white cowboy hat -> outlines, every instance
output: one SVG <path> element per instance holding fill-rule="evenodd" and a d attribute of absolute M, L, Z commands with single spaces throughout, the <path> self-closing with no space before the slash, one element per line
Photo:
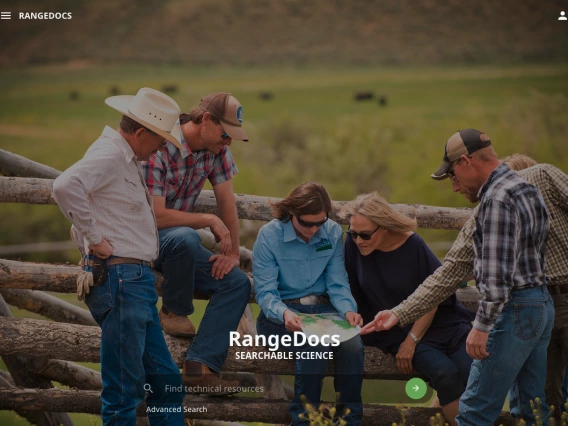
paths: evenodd
<path fill-rule="evenodd" d="M 123 95 L 110 97 L 105 100 L 106 104 L 139 123 L 171 142 L 180 149 L 182 149 L 180 128 L 176 123 L 181 112 L 180 108 L 176 102 L 168 96 L 154 89 L 148 88 L 141 88 L 135 96 L 129 95 Z"/>

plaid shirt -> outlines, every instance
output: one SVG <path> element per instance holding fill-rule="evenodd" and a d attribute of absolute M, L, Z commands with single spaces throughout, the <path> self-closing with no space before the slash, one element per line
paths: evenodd
<path fill-rule="evenodd" d="M 392 310 L 400 320 L 401 326 L 414 322 L 436 306 L 459 288 L 461 282 L 472 274 L 475 255 L 472 242 L 478 206 L 460 232 L 452 247 L 446 256 L 443 265 L 439 268 L 406 300 Z M 550 231 L 548 237 L 546 255 L 546 273 L 550 280 L 552 285 L 568 285 L 568 257 L 564 254 L 568 252 L 568 176 L 557 168 L 548 164 L 539 164 L 530 168 L 519 171 L 519 175 L 528 182 L 536 186 L 540 190 L 550 214 Z"/>
<path fill-rule="evenodd" d="M 166 198 L 165 204 L 166 208 L 189 212 L 193 211 L 197 199 L 207 179 L 214 186 L 231 179 L 238 171 L 237 167 L 228 147 L 224 147 L 219 154 L 214 154 L 206 150 L 191 152 L 182 135 L 183 150 L 180 150 L 171 143 L 167 143 L 165 149 L 154 154 L 149 161 L 142 163 L 146 182 L 149 191 L 152 196 L 162 196 Z"/>

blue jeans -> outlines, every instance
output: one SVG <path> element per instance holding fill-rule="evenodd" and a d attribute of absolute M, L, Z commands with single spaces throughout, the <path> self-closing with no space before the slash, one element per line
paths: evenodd
<path fill-rule="evenodd" d="M 102 329 L 100 351 L 103 388 L 101 395 L 102 405 L 102 417 L 104 425 L 134 425 L 136 421 L 136 409 L 145 398 L 145 387 L 151 390 L 146 397 L 147 407 L 165 407 L 174 408 L 180 412 L 166 413 L 147 413 L 151 426 L 183 426 L 182 404 L 184 392 L 169 392 L 165 385 L 181 386 L 181 375 L 168 350 L 160 325 L 157 310 L 155 306 L 158 296 L 154 288 L 155 277 L 148 266 L 129 264 L 109 266 L 109 276 L 101 287 L 93 287 L 86 297 L 86 302 L 92 315 Z"/>
<path fill-rule="evenodd" d="M 537 423 L 530 407 L 530 400 L 540 398 L 544 415 L 548 414 L 548 406 L 545 402 L 544 390 L 546 375 L 547 348 L 549 343 L 554 320 L 554 312 L 553 303 L 547 289 L 543 287 L 517 290 L 511 291 L 511 299 L 504 307 L 489 334 L 486 348 L 489 356 L 483 360 L 474 360 L 472 366 L 466 390 L 460 399 L 459 414 L 457 421 L 460 426 L 468 425 L 475 426 L 492 425 L 500 413 L 506 396 L 509 390 L 510 413 L 517 418 L 523 417 L 527 424 Z"/>
<path fill-rule="evenodd" d="M 211 297 L 196 335 L 187 351 L 186 360 L 199 362 L 206 365 L 216 373 L 220 372 L 228 352 L 230 332 L 236 330 L 250 296 L 251 287 L 249 278 L 238 268 L 234 268 L 222 279 L 217 280 L 211 276 L 212 264 L 209 260 L 213 253 L 201 246 L 200 238 L 196 231 L 188 227 L 173 227 L 159 230 L 160 252 L 155 264 L 156 269 L 162 271 L 164 278 L 162 293 L 163 306 L 175 314 L 184 316 L 192 314 L 194 310 L 193 302 L 194 290 Z"/>
<path fill-rule="evenodd" d="M 420 343 L 417 345 L 412 362 L 415 369 L 428 377 L 430 386 L 437 391 L 440 405 L 444 406 L 460 398 L 466 387 L 472 362 L 472 358 L 466 353 L 466 345 L 467 333 L 460 343 L 458 349 L 451 353 Z"/>
<path fill-rule="evenodd" d="M 364 369 L 364 347 L 359 335 L 347 341 L 343 342 L 338 346 L 318 346 L 312 347 L 307 344 L 301 347 L 281 347 L 281 350 L 287 350 L 297 352 L 332 352 L 335 366 L 334 383 L 335 390 L 338 394 L 338 413 L 341 413 L 343 408 L 348 408 L 351 412 L 343 418 L 349 426 L 360 425 L 362 420 L 362 402 L 361 393 Z M 306 413 L 301 396 L 305 396 L 307 400 L 315 409 L 319 406 L 323 382 L 328 368 L 328 359 L 296 359 L 295 394 L 294 399 L 290 407 L 290 412 L 292 419 L 292 425 L 309 425 L 309 421 L 300 419 L 298 415 Z M 293 334 L 285 329 L 285 324 L 268 320 L 262 311 L 257 320 L 257 328 L 258 334 L 267 336 L 274 335 L 282 336 L 289 335 L 293 338 Z M 308 314 L 329 313 L 338 313 L 332 305 L 312 305 L 288 304 L 289 308 L 294 311 Z"/>

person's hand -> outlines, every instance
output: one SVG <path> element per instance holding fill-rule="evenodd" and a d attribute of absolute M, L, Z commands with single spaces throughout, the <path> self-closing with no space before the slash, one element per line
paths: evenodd
<path fill-rule="evenodd" d="M 238 255 L 232 254 L 228 256 L 220 254 L 218 255 L 214 255 L 209 258 L 209 262 L 214 262 L 212 269 L 212 276 L 216 279 L 222 279 L 234 268 L 240 266 L 240 259 Z"/>
<path fill-rule="evenodd" d="M 489 353 L 487 352 L 486 348 L 488 337 L 488 333 L 480 331 L 473 327 L 467 338 L 466 343 L 466 351 L 468 355 L 474 359 L 478 360 L 482 360 L 488 357 Z"/>
<path fill-rule="evenodd" d="M 404 374 L 411 374 L 413 369 L 412 364 L 413 357 L 415 352 L 416 344 L 411 338 L 406 338 L 400 346 L 399 350 L 396 356 L 396 364 L 399 371 Z"/>
<path fill-rule="evenodd" d="M 213 222 L 210 226 L 210 231 L 214 234 L 216 242 L 221 244 L 220 252 L 224 255 L 230 255 L 232 252 L 232 248 L 231 235 L 229 230 L 222 221 L 221 219 L 214 215 L 211 215 L 213 219 Z"/>
<path fill-rule="evenodd" d="M 113 248 L 111 244 L 105 239 L 103 238 L 98 244 L 94 245 L 89 245 L 89 251 L 97 257 L 102 258 L 100 259 L 105 259 L 111 256 L 113 252 Z"/>
<path fill-rule="evenodd" d="M 346 320 L 350 323 L 350 325 L 356 327 L 354 326 L 360 325 L 358 326 L 363 326 L 363 319 L 360 314 L 357 313 L 352 311 L 348 311 L 345 315 Z"/>
<path fill-rule="evenodd" d="M 364 335 L 376 331 L 381 331 L 390 329 L 399 323 L 399 319 L 391 310 L 385 310 L 380 312 L 375 316 L 374 320 L 363 327 L 360 334 Z"/>
<path fill-rule="evenodd" d="M 284 318 L 285 326 L 286 330 L 293 332 L 294 331 L 302 331 L 302 322 L 300 316 L 299 316 L 289 309 L 284 312 Z"/>

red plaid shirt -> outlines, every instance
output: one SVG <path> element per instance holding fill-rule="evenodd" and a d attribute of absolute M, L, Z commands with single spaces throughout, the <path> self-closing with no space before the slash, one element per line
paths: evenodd
<path fill-rule="evenodd" d="M 165 149 L 156 153 L 146 162 L 142 162 L 145 180 L 151 195 L 156 196 L 162 196 L 166 198 L 166 208 L 189 212 L 193 210 L 197 199 L 207 179 L 215 186 L 232 178 L 238 171 L 237 167 L 228 147 L 224 147 L 219 154 L 214 154 L 206 150 L 191 152 L 182 135 L 182 145 L 184 149 L 180 150 L 171 143 L 167 143 Z"/>

